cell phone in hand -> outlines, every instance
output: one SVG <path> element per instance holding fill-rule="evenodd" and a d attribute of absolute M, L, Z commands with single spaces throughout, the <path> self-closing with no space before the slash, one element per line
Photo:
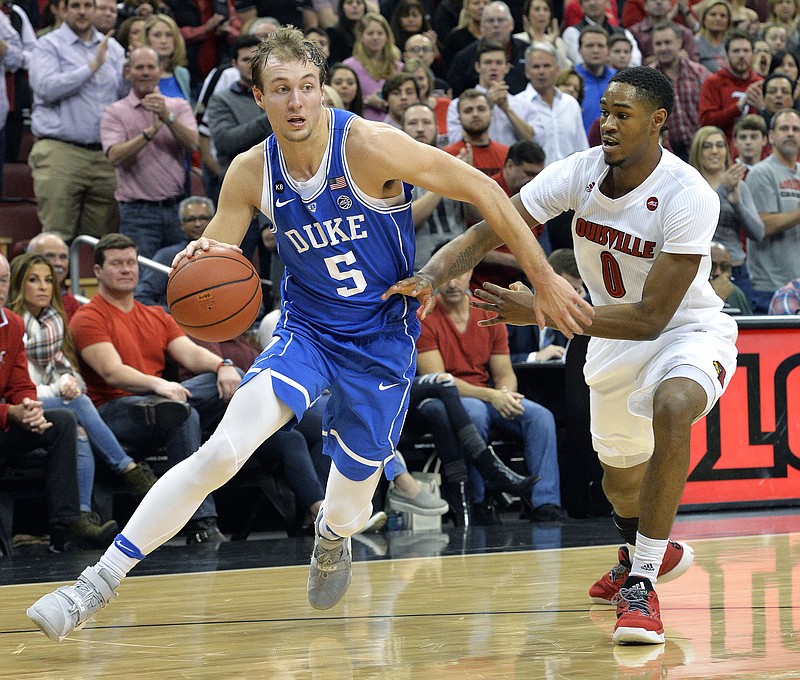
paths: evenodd
<path fill-rule="evenodd" d="M 214 13 L 223 16 L 224 20 L 228 20 L 230 15 L 227 0 L 213 0 L 213 9 Z"/>

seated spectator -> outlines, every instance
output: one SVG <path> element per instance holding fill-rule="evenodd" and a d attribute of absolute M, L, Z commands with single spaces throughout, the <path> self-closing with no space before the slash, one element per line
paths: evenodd
<path fill-rule="evenodd" d="M 456 157 L 491 176 L 500 171 L 507 157 L 508 147 L 491 139 L 489 131 L 492 120 L 492 105 L 488 95 L 475 89 L 464 90 L 457 102 L 459 122 L 464 134 L 460 140 L 445 147 L 444 151 Z"/>
<path fill-rule="evenodd" d="M 579 37 L 582 29 L 589 25 L 602 28 L 610 39 L 618 35 L 627 39 L 630 57 L 629 62 L 625 67 L 642 65 L 642 57 L 634 35 L 627 29 L 611 23 L 605 13 L 607 2 L 603 0 L 580 0 L 580 4 L 583 11 L 583 18 L 576 24 L 565 28 L 562 33 L 566 49 L 567 56 L 575 66 L 583 62 L 583 58 L 579 50 Z M 612 68 L 618 68 L 611 63 Z M 609 49 L 611 44 L 609 39 Z"/>
<path fill-rule="evenodd" d="M 699 20 L 700 28 L 695 36 L 695 42 L 698 52 L 700 64 L 713 73 L 727 65 L 727 60 L 725 50 L 725 37 L 732 24 L 732 9 L 730 3 L 726 0 L 711 0 L 700 4 L 699 9 Z"/>
<path fill-rule="evenodd" d="M 89 395 L 103 418 L 121 443 L 140 449 L 151 449 L 164 446 L 170 467 L 193 454 L 201 444 L 203 429 L 210 430 L 217 425 L 240 380 L 240 374 L 230 360 L 216 355 L 192 342 L 161 307 L 145 306 L 133 299 L 138 280 L 137 248 L 131 239 L 121 234 L 110 234 L 99 241 L 95 249 L 94 272 L 98 282 L 98 293 L 74 315 L 70 325 Z M 212 496 L 207 496 L 187 525 L 188 543 L 225 540 L 216 525 L 216 510 Z M 164 378 L 167 357 L 199 376 L 180 383 Z"/>
<path fill-rule="evenodd" d="M 777 72 L 773 72 L 765 78 L 762 85 L 763 95 L 763 107 L 760 112 L 768 129 L 771 127 L 771 121 L 772 117 L 776 112 L 785 108 L 791 108 L 793 105 L 793 94 L 795 87 L 794 81 L 786 74 Z"/>
<path fill-rule="evenodd" d="M 710 281 L 713 288 L 718 297 L 724 301 L 723 312 L 734 315 L 751 315 L 752 311 L 747 296 L 733 281 L 731 259 L 728 249 L 721 243 L 717 242 L 710 243 L 711 263 Z"/>
<path fill-rule="evenodd" d="M 571 96 L 582 106 L 584 95 L 584 82 L 583 77 L 573 68 L 569 68 L 561 71 L 556 78 L 555 83 L 556 87 L 561 91 Z"/>
<path fill-rule="evenodd" d="M 769 46 L 772 54 L 786 50 L 788 46 L 788 39 L 791 29 L 787 26 L 777 22 L 768 22 L 764 27 L 761 34 L 763 39 Z M 786 6 L 787 10 L 791 4 L 797 4 L 793 2 L 778 3 Z"/>
<path fill-rule="evenodd" d="M 382 90 L 382 98 L 387 102 L 387 113 L 382 122 L 399 129 L 402 127 L 403 112 L 411 105 L 420 101 L 419 85 L 413 75 L 401 72 L 393 75 L 385 80 Z"/>
<path fill-rule="evenodd" d="M 727 143 L 721 129 L 711 126 L 706 126 L 698 130 L 691 148 L 689 161 L 703 176 L 715 190 L 720 200 L 720 213 L 714 239 L 725 246 L 736 283 L 748 299 L 754 295 L 746 260 L 746 254 L 742 244 L 744 238 L 756 243 L 764 238 L 765 229 L 748 186 L 743 180 L 747 170 L 743 163 L 731 163 Z"/>
<path fill-rule="evenodd" d="M 200 237 L 215 213 L 214 205 L 209 198 L 202 196 L 192 196 L 183 200 L 179 205 L 180 225 L 185 237 L 184 241 L 159 249 L 152 258 L 154 262 L 170 267 L 174 258 L 191 240 L 196 240 Z M 168 274 L 149 268 L 144 268 L 141 272 L 135 294 L 135 299 L 142 304 L 150 306 L 158 305 L 168 311 L 166 294 L 168 279 Z"/>
<path fill-rule="evenodd" d="M 405 62 L 403 71 L 412 75 L 416 80 L 419 90 L 419 101 L 430 107 L 435 113 L 438 133 L 437 138 L 437 145 L 441 144 L 442 146 L 447 144 L 447 114 L 451 99 L 448 97 L 436 95 L 434 74 L 421 59 L 412 59 Z"/>
<path fill-rule="evenodd" d="M 427 261 L 438 246 L 451 240 L 463 232 L 466 226 L 463 204 L 446 197 L 439 196 L 416 185 L 412 191 L 412 214 L 416 231 L 415 271 L 420 269 Z M 409 107 L 403 115 L 403 131 L 420 143 L 436 146 L 437 132 L 435 114 L 428 105 L 418 103 Z"/>
<path fill-rule="evenodd" d="M 787 51 L 779 51 L 772 56 L 769 69 L 769 73 L 780 73 L 786 75 L 795 86 L 794 88 L 793 99 L 798 99 L 797 94 L 797 82 L 800 75 L 800 69 L 798 65 L 798 59 L 796 55 Z"/>
<path fill-rule="evenodd" d="M 551 412 L 517 392 L 517 380 L 510 362 L 507 333 L 504 325 L 479 326 L 477 322 L 493 315 L 470 306 L 469 282 L 472 272 L 468 272 L 447 282 L 438 292 L 436 308 L 422 321 L 422 329 L 417 343 L 418 353 L 417 371 L 419 375 L 448 372 L 453 375 L 462 403 L 485 443 L 489 441 L 490 429 L 521 438 L 525 460 L 530 474 L 542 477 L 530 493 L 531 518 L 535 521 L 564 520 L 567 516 L 561 506 L 559 471 L 556 447 L 555 422 Z M 472 474 L 473 518 L 476 524 L 496 522 L 493 511 L 485 501 L 483 478 Z"/>
<path fill-rule="evenodd" d="M 513 95 L 523 90 L 527 83 L 524 73 L 524 54 L 527 43 L 512 37 L 514 22 L 508 5 L 500 0 L 487 4 L 481 15 L 480 23 L 482 35 L 480 39 L 500 43 L 510 68 L 504 75 L 504 79 L 508 86 L 508 92 Z M 453 96 L 459 96 L 463 91 L 476 85 L 479 80 L 473 65 L 477 62 L 477 48 L 480 41 L 471 43 L 458 52 L 448 64 L 447 80 L 453 88 Z"/>
<path fill-rule="evenodd" d="M 572 63 L 567 56 L 566 47 L 559 28 L 558 20 L 554 15 L 551 0 L 524 0 L 522 21 L 525 31 L 512 35 L 515 38 L 531 44 L 536 43 L 550 44 L 556 52 L 559 70 L 571 67 Z"/>
<path fill-rule="evenodd" d="M 330 40 L 326 31 L 318 26 L 310 26 L 304 30 L 304 35 L 310 39 L 318 48 L 325 58 L 326 63 L 330 56 Z"/>
<path fill-rule="evenodd" d="M 443 492 L 450 506 L 456 526 L 468 526 L 471 522 L 471 509 L 472 503 L 469 486 L 468 465 L 475 468 L 484 480 L 489 489 L 518 495 L 529 492 L 538 477 L 524 477 L 515 473 L 504 465 L 482 438 L 463 406 L 453 377 L 446 373 L 418 375 L 412 384 L 409 408 L 412 428 L 421 427 L 433 434 L 436 450 L 442 465 L 444 480 Z"/>
<path fill-rule="evenodd" d="M 103 149 L 114 168 L 117 181 L 115 197 L 120 203 L 120 231 L 135 241 L 140 255 L 150 258 L 159 248 L 182 241 L 182 234 L 178 225 L 178 202 L 184 193 L 186 152 L 197 150 L 199 142 L 196 121 L 188 102 L 181 97 L 165 97 L 157 87 L 160 71 L 158 55 L 152 47 L 143 46 L 131 51 L 124 73 L 132 85 L 130 94 L 104 109 L 100 126 Z M 164 21 L 163 15 L 158 15 L 158 22 Z"/>
<path fill-rule="evenodd" d="M 773 296 L 770 304 L 769 315 L 793 315 L 800 314 L 800 278 L 796 278 L 791 281 L 777 290 Z"/>
<path fill-rule="evenodd" d="M 757 163 L 765 157 L 765 149 L 768 143 L 767 128 L 762 116 L 754 114 L 750 114 L 739 119 L 734 127 L 734 149 L 740 160 L 748 171 Z"/>
<path fill-rule="evenodd" d="M 364 118 L 375 121 L 381 121 L 385 117 L 388 107 L 381 95 L 381 89 L 386 79 L 402 69 L 402 62 L 398 61 L 399 52 L 395 45 L 393 36 L 387 20 L 379 14 L 369 12 L 360 19 L 356 31 L 356 40 L 352 56 L 342 62 L 353 69 L 357 76 L 363 93 Z"/>
<path fill-rule="evenodd" d="M 363 95 L 358 76 L 353 68 L 342 63 L 337 63 L 332 65 L 328 71 L 327 78 L 327 83 L 338 93 L 342 100 L 345 109 L 359 116 L 363 116 Z"/>
<path fill-rule="evenodd" d="M 158 90 L 164 97 L 181 98 L 191 102 L 191 80 L 189 71 L 186 67 L 187 62 L 186 47 L 183 36 L 174 19 L 167 15 L 162 14 L 151 16 L 144 25 L 144 42 L 155 50 L 159 57 L 160 73 L 160 78 L 158 82 Z"/>
<path fill-rule="evenodd" d="M 775 291 L 789 281 L 800 276 L 800 194 L 795 188 L 800 185 L 800 170 L 797 159 L 800 148 L 800 115 L 792 109 L 784 109 L 774 114 L 769 135 L 772 151 L 769 157 L 754 166 L 748 173 L 746 181 L 765 229 L 765 235 L 762 241 L 748 241 L 748 265 L 753 285 L 752 309 L 756 313 L 766 314 Z"/>
<path fill-rule="evenodd" d="M 430 89 L 430 94 L 440 97 L 450 98 L 452 94 L 450 85 L 443 77 L 446 73 L 446 68 L 436 48 L 435 42 L 425 34 L 416 34 L 408 37 L 404 46 L 403 61 L 406 65 L 411 61 L 420 61 L 433 73 L 433 83 Z"/>
<path fill-rule="evenodd" d="M 56 276 L 63 306 L 68 322 L 79 307 L 80 303 L 64 284 L 69 272 L 69 249 L 61 237 L 51 232 L 43 232 L 31 238 L 25 252 L 39 254 L 45 257 L 53 268 Z"/>
<path fill-rule="evenodd" d="M 9 463 L 25 461 L 34 450 L 43 449 L 47 452 L 46 465 L 46 496 L 51 550 L 58 552 L 69 549 L 71 545 L 86 547 L 107 547 L 118 531 L 117 522 L 111 521 L 102 524 L 95 513 L 81 511 L 77 467 L 77 433 L 75 415 L 64 409 L 44 411 L 42 402 L 37 400 L 36 388 L 29 376 L 24 342 L 25 324 L 19 316 L 4 307 L 8 297 L 10 281 L 10 268 L 7 259 L 0 253 L 0 350 L 4 359 L 0 364 L 0 463 L 4 467 Z"/>
<path fill-rule="evenodd" d="M 419 0 L 399 0 L 391 16 L 390 24 L 396 45 L 404 48 L 408 39 L 416 35 L 424 35 L 431 39 L 435 45 L 437 38 L 436 33 L 432 31 L 427 10 Z"/>
<path fill-rule="evenodd" d="M 528 101 L 509 96 L 510 90 L 504 78 L 510 67 L 501 42 L 483 39 L 476 44 L 474 69 L 478 75 L 478 82 L 474 89 L 485 94 L 492 107 L 489 135 L 496 142 L 509 146 L 519 140 L 527 140 L 534 137 L 534 128 L 530 121 L 536 122 L 532 107 Z M 450 102 L 447 113 L 447 132 L 449 141 L 452 145 L 462 139 L 463 127 L 460 122 L 459 97 Z"/>
<path fill-rule="evenodd" d="M 117 39 L 127 54 L 135 48 L 144 44 L 143 33 L 147 17 L 138 15 L 131 15 L 123 20 L 116 34 Z"/>
<path fill-rule="evenodd" d="M 141 499 L 155 482 L 155 477 L 146 462 L 136 463 L 122 448 L 114 435 L 102 419 L 87 394 L 85 383 L 77 370 L 78 363 L 64 310 L 57 289 L 57 279 L 53 268 L 43 256 L 30 252 L 14 259 L 11 270 L 11 291 L 9 308 L 20 316 L 25 323 L 26 337 L 25 342 L 29 374 L 36 387 L 37 397 L 46 409 L 63 408 L 74 412 L 78 425 L 78 475 L 81 511 L 90 513 L 95 471 L 94 450 L 103 462 L 120 480 L 131 495 Z"/>

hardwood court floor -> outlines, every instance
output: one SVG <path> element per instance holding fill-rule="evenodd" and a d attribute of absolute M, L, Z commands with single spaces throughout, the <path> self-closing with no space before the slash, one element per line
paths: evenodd
<path fill-rule="evenodd" d="M 611 645 L 614 609 L 589 604 L 586 588 L 613 563 L 614 547 L 600 546 L 533 550 L 482 553 L 467 550 L 439 557 L 412 557 L 453 549 L 452 531 L 421 538 L 399 533 L 390 537 L 389 552 L 409 557 L 355 562 L 351 589 L 342 604 L 327 612 L 314 612 L 305 600 L 306 565 L 136 577 L 127 579 L 117 600 L 84 629 L 58 645 L 33 630 L 23 610 L 51 586 L 32 583 L 0 587 L 0 678 L 190 678 L 345 679 L 440 680 L 478 678 L 514 678 L 521 679 L 800 678 L 800 533 L 791 514 L 778 521 L 758 516 L 678 522 L 675 535 L 691 539 L 696 555 L 694 567 L 681 579 L 658 586 L 668 642 L 660 646 L 622 647 Z M 247 541 L 255 546 L 288 542 Z M 723 538 L 698 538 L 715 532 Z M 391 541 L 405 542 L 394 551 Z M 298 556 L 311 544 L 303 543 Z"/>

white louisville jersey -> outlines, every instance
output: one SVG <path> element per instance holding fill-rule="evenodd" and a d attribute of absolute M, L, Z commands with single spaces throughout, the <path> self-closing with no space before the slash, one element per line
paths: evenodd
<path fill-rule="evenodd" d="M 624 196 L 614 199 L 605 196 L 599 188 L 609 169 L 604 160 L 601 147 L 595 147 L 552 164 L 521 189 L 520 196 L 525 208 L 541 224 L 569 209 L 576 211 L 572 224 L 574 249 L 580 273 L 595 306 L 641 301 L 646 278 L 659 252 L 704 255 L 697 274 L 667 329 L 693 323 L 715 323 L 723 304 L 710 285 L 710 244 L 717 225 L 720 208 L 719 199 L 706 180 L 692 167 L 664 149 L 657 167 L 641 185 Z"/>

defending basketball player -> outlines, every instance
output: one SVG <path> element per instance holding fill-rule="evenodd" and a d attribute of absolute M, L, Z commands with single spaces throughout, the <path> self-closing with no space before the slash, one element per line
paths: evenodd
<path fill-rule="evenodd" d="M 495 182 L 449 155 L 418 142 L 396 129 L 323 107 L 324 56 L 300 32 L 290 27 L 279 29 L 260 45 L 252 63 L 255 100 L 268 116 L 274 133 L 269 139 L 233 160 L 221 190 L 219 210 L 201 239 L 191 243 L 175 260 L 212 247 L 237 249 L 256 209 L 266 214 L 274 225 L 279 254 L 287 268 L 282 283 L 282 316 L 271 342 L 246 375 L 217 430 L 197 452 L 158 480 L 114 543 L 95 566 L 86 568 L 77 582 L 43 597 L 27 611 L 32 620 L 53 640 L 62 639 L 115 597 L 120 581 L 141 559 L 178 532 L 203 498 L 233 476 L 262 441 L 280 428 L 292 424 L 325 389 L 332 391 L 324 420 L 325 452 L 333 459 L 325 499 L 316 523 L 316 537 L 308 581 L 308 600 L 317 610 L 332 607 L 345 595 L 351 579 L 350 536 L 362 527 L 372 512 L 371 500 L 382 471 L 393 478 L 395 449 L 404 419 L 415 369 L 418 303 L 403 295 L 383 295 L 391 283 L 411 275 L 414 259 L 414 228 L 410 210 L 412 182 L 438 194 L 475 204 L 519 258 L 520 264 L 540 292 L 535 308 L 542 321 L 546 314 L 569 336 L 591 325 L 591 308 L 550 268 L 533 235 Z M 433 303 L 429 296 L 421 295 L 422 313 Z"/>
<path fill-rule="evenodd" d="M 584 373 L 590 389 L 592 439 L 604 471 L 603 488 L 614 509 L 614 521 L 627 544 L 618 550 L 619 563 L 589 590 L 593 602 L 616 603 L 618 617 L 613 637 L 615 643 L 662 643 L 665 638 L 655 584 L 683 574 L 694 560 L 690 546 L 668 540 L 688 473 L 691 425 L 708 412 L 724 392 L 736 367 L 736 323 L 720 311 L 722 304 L 709 284 L 710 244 L 719 212 L 719 199 L 695 170 L 659 146 L 659 136 L 675 101 L 669 80 L 653 69 L 640 67 L 622 70 L 612 78 L 601 100 L 602 145 L 548 166 L 511 200 L 531 228 L 572 208 L 575 250 L 581 276 L 596 307 L 592 324 L 583 331 L 591 337 Z M 501 242 L 483 222 L 440 250 L 417 276 L 398 283 L 388 291 L 421 294 L 466 270 Z M 476 306 L 499 314 L 489 323 L 536 324 L 536 296 L 519 283 L 510 290 L 487 284 Z"/>

